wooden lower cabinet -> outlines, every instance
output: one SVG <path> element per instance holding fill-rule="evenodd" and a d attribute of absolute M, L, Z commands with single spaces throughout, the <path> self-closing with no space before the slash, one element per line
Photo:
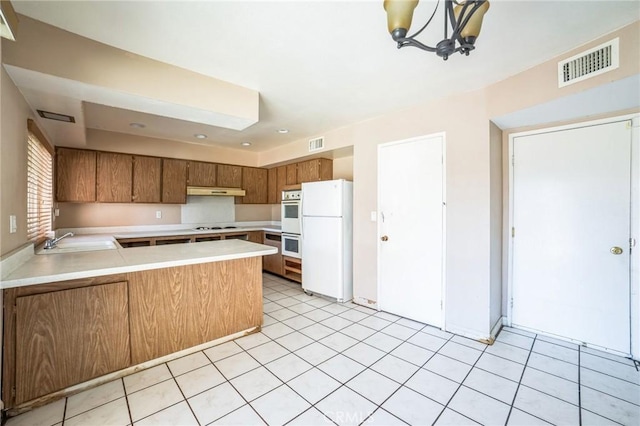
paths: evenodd
<path fill-rule="evenodd" d="M 263 269 L 268 272 L 279 275 L 283 275 L 283 257 L 281 253 L 281 234 L 277 233 L 265 232 L 263 244 L 278 248 L 278 253 L 271 255 L 263 256 Z"/>
<path fill-rule="evenodd" d="M 130 345 L 127 287 L 127 282 L 119 282 L 25 296 L 16 298 L 15 341 L 15 403 L 19 404 L 111 372 L 125 368 L 130 365 Z"/>
<path fill-rule="evenodd" d="M 131 347 L 132 363 L 137 364 L 260 325 L 262 321 L 262 279 L 259 256 L 241 259 L 128 273 L 131 326 Z"/>
<path fill-rule="evenodd" d="M 263 232 L 261 231 L 250 231 L 246 234 L 248 234 L 248 241 L 256 243 L 262 244 L 263 240 Z"/>
<path fill-rule="evenodd" d="M 302 282 L 302 263 L 301 259 L 283 256 L 283 275 L 284 277 L 300 283 Z"/>
<path fill-rule="evenodd" d="M 7 289 L 3 290 L 4 301 L 2 399 L 7 410 L 14 414 L 25 408 L 41 404 L 61 395 L 56 392 L 97 377 L 239 332 L 261 326 L 263 317 L 261 256 L 159 269 Z"/>

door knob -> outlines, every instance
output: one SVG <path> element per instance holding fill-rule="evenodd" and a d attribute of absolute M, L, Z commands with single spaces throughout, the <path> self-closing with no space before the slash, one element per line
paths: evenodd
<path fill-rule="evenodd" d="M 384 235 L 386 236 L 382 236 L 381 239 L 381 241 L 388 241 L 389 237 L 388 239 L 388 236 Z"/>
<path fill-rule="evenodd" d="M 615 246 L 610 249 L 610 252 L 615 255 L 619 255 L 623 253 L 623 249 L 620 247 Z"/>

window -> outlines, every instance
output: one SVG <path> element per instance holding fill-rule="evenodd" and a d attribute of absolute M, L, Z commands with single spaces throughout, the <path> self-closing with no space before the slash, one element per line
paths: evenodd
<path fill-rule="evenodd" d="M 35 132 L 30 131 L 28 138 L 27 163 L 27 240 L 39 242 L 47 237 L 47 233 L 52 230 L 52 183 L 53 179 L 52 172 L 52 155 L 35 134 Z"/>

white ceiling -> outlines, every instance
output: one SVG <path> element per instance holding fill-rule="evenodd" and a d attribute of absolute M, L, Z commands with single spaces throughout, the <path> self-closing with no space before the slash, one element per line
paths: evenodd
<path fill-rule="evenodd" d="M 242 132 L 134 113 L 135 108 L 120 109 L 91 104 L 84 105 L 84 126 L 194 142 L 193 133 L 209 134 L 204 143 L 238 148 L 241 141 L 252 141 L 251 151 L 264 151 L 280 144 L 320 135 L 327 130 L 455 93 L 480 88 L 504 79 L 625 25 L 640 19 L 640 1 L 529 1 L 493 0 L 474 51 L 468 58 L 456 55 L 445 62 L 433 54 L 410 48 L 397 50 L 387 31 L 382 1 L 153 1 L 12 1 L 19 13 L 109 45 L 259 91 L 260 95 L 260 121 Z M 419 38 L 432 46 L 442 38 L 442 3 L 433 23 Z M 424 23 L 435 5 L 435 1 L 422 1 L 415 11 L 413 29 Z M 145 121 L 146 129 L 131 129 L 127 123 Z M 289 128 L 290 134 L 276 134 L 277 128 Z M 24 94 L 30 87 L 21 87 Z"/>

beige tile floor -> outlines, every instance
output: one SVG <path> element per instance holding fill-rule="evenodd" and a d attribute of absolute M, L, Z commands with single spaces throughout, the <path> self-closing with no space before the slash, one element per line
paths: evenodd
<path fill-rule="evenodd" d="M 489 346 L 409 320 L 349 303 L 339 304 L 304 294 L 298 284 L 264 274 L 264 324 L 262 332 L 216 346 L 55 402 L 9 420 L 7 426 L 98 425 L 239 425 L 280 424 L 303 425 L 353 424 L 382 425 L 408 424 L 417 425 L 523 425 L 558 424 L 579 425 L 640 424 L 640 375 L 632 361 L 543 336 L 511 328 L 503 328 L 494 345 Z"/>

